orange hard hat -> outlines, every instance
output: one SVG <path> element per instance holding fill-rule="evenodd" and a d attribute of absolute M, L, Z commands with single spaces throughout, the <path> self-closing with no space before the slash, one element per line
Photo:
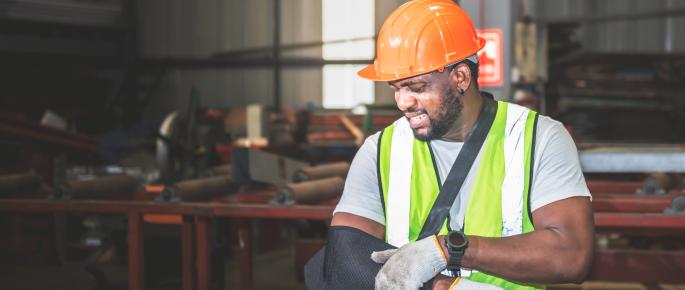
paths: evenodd
<path fill-rule="evenodd" d="M 391 81 L 411 77 L 441 69 L 448 65 L 465 59 L 475 54 L 485 46 L 485 40 L 477 36 L 475 29 L 467 13 L 451 0 L 414 0 L 400 6 L 386 19 L 378 34 L 376 58 L 373 63 L 358 72 L 358 76 L 375 81 Z"/>

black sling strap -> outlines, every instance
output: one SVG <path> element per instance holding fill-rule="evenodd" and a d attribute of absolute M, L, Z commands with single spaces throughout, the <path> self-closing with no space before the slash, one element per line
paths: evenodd
<path fill-rule="evenodd" d="M 439 232 L 445 221 L 449 216 L 449 211 L 455 200 L 486 138 L 494 120 L 497 110 L 497 102 L 494 101 L 491 95 L 484 93 L 483 100 L 483 105 L 479 117 L 467 136 L 465 142 L 443 184 L 419 235 L 417 240 L 439 233 Z"/>

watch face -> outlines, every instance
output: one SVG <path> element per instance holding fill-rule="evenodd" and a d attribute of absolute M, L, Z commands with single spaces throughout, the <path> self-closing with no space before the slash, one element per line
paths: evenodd
<path fill-rule="evenodd" d="M 448 236 L 449 240 L 449 243 L 453 246 L 457 247 L 461 247 L 465 246 L 466 242 L 466 239 L 463 233 L 457 232 L 453 232 Z"/>

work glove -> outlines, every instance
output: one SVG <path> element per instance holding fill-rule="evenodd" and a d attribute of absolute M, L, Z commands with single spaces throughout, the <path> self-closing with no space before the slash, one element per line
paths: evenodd
<path fill-rule="evenodd" d="M 405 290 L 418 289 L 427 281 L 428 281 L 444 270 L 447 264 L 446 255 L 443 253 L 442 248 L 435 235 L 433 235 L 412 243 L 407 244 L 398 249 L 393 249 L 371 253 L 371 259 L 377 263 L 384 263 L 384 265 L 376 276 L 375 281 L 375 290 Z"/>
<path fill-rule="evenodd" d="M 451 290 L 502 290 L 503 288 L 494 285 L 483 283 L 472 281 L 467 279 L 463 279 L 459 277 L 455 279 L 455 280 L 448 289 Z"/>

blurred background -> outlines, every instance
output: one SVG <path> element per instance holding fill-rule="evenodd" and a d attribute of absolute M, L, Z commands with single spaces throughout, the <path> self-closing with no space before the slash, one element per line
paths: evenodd
<path fill-rule="evenodd" d="M 324 244 L 329 218 L 342 190 L 349 163 L 364 139 L 399 118 L 390 86 L 357 78 L 356 71 L 374 60 L 376 34 L 388 14 L 405 0 L 0 0 L 0 257 L 0 279 L 3 289 L 304 289 L 302 271 L 305 261 Z M 518 103 L 562 121 L 576 142 L 585 176 L 592 192 L 597 230 L 595 261 L 587 282 L 581 285 L 555 285 L 554 289 L 685 289 L 685 13 L 685 2 L 673 0 L 457 0 L 489 45 L 480 53 L 480 87 L 498 99 Z"/>

